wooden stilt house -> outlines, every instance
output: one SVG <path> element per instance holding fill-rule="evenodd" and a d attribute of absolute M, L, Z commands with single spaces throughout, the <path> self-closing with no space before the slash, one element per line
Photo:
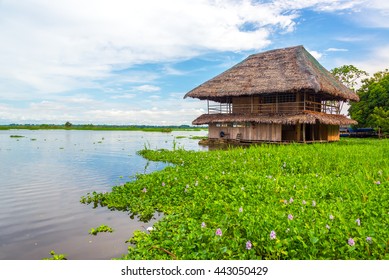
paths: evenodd
<path fill-rule="evenodd" d="M 208 112 L 200 116 L 192 122 L 196 125 L 209 124 L 209 139 L 222 139 L 249 142 L 279 142 L 288 141 L 301 142 L 334 141 L 339 140 L 339 126 L 355 124 L 356 122 L 340 114 L 343 102 L 350 100 L 359 101 L 358 96 L 339 81 L 328 71 L 302 46 L 274 50 L 252 55 L 226 71 L 188 92 L 184 98 L 189 97 L 207 100 Z"/>

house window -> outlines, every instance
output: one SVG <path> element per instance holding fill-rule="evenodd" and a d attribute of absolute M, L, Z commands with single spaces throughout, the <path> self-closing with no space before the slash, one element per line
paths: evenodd
<path fill-rule="evenodd" d="M 229 125 L 226 123 L 216 123 L 216 127 L 226 127 Z"/>

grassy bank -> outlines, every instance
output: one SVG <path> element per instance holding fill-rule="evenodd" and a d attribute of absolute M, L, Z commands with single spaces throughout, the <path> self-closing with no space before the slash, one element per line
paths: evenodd
<path fill-rule="evenodd" d="M 134 131 L 157 132 L 185 131 L 199 131 L 205 128 L 193 127 L 184 125 L 182 126 L 147 126 L 135 125 L 131 126 L 111 125 L 94 125 L 90 124 L 84 125 L 72 125 L 68 126 L 64 125 L 41 124 L 39 125 L 0 125 L 0 130 L 21 129 L 36 130 L 55 129 L 78 130 L 96 130 L 103 131 L 101 130 L 114 131 Z"/>
<path fill-rule="evenodd" d="M 133 244 L 124 259 L 389 259 L 389 140 L 347 139 L 338 143 L 303 145 L 269 145 L 204 152 L 178 150 L 172 151 L 143 150 L 139 153 L 149 160 L 169 162 L 174 164 L 161 171 L 146 175 L 139 175 L 136 180 L 114 188 L 110 193 L 94 193 L 82 198 L 82 203 L 92 203 L 113 209 L 128 211 L 139 215 L 142 220 L 149 220 L 157 210 L 165 213 L 164 218 L 155 224 L 152 232 L 137 231 L 129 241 Z"/>

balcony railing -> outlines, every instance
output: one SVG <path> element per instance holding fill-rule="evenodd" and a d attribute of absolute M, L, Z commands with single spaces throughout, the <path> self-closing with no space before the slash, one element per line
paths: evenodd
<path fill-rule="evenodd" d="M 321 112 L 329 114 L 340 114 L 340 107 L 339 103 L 328 102 L 324 101 L 322 103 L 307 101 L 303 102 L 287 102 L 279 103 L 257 104 L 236 104 L 228 103 L 208 104 L 208 114 L 215 114 L 220 113 L 224 114 L 239 113 L 270 114 L 275 113 L 282 113 L 289 114 L 296 113 L 304 111 L 312 111 Z"/>

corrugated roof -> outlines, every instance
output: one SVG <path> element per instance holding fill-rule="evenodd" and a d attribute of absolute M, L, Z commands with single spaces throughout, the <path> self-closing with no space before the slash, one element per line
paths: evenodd
<path fill-rule="evenodd" d="M 306 92 L 319 93 L 328 97 L 328 99 L 358 101 L 359 97 L 352 91 L 345 86 L 319 63 L 303 46 L 297 46 L 288 48 L 274 50 L 252 55 L 236 65 L 217 76 L 200 85 L 186 94 L 184 98 L 188 97 L 197 98 L 203 100 L 212 100 L 220 102 L 224 100 L 228 97 L 239 96 L 257 95 L 275 93 L 287 93 Z"/>

